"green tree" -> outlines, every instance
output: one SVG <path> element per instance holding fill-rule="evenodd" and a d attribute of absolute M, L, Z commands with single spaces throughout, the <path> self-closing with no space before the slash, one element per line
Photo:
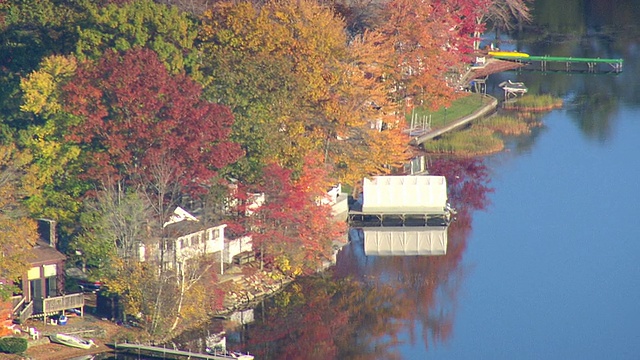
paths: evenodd
<path fill-rule="evenodd" d="M 125 51 L 138 47 L 145 47 L 153 50 L 157 53 L 159 58 L 173 74 L 185 71 L 193 77 L 197 77 L 198 71 L 198 57 L 194 49 L 194 40 L 197 35 L 196 24 L 184 13 L 179 11 L 177 7 L 162 5 L 151 0 L 127 1 L 122 4 L 113 3 L 103 6 L 90 2 L 85 2 L 86 20 L 78 30 L 78 40 L 75 54 L 82 60 L 89 58 L 95 60 L 99 59 L 107 50 Z"/>
<path fill-rule="evenodd" d="M 151 245 L 152 235 L 149 230 L 154 218 L 151 208 L 143 194 L 132 191 L 126 191 L 120 183 L 96 191 L 94 196 L 86 199 L 80 219 L 82 230 L 72 242 L 70 247 L 81 251 L 83 264 L 91 273 L 93 277 L 101 279 L 109 275 L 111 261 L 116 258 L 125 259 L 129 261 L 139 261 L 139 249 Z"/>
<path fill-rule="evenodd" d="M 28 114 L 19 111 L 22 101 L 19 88 L 21 77 L 25 76 L 36 69 L 44 57 L 54 54 L 69 54 L 74 48 L 77 37 L 75 33 L 75 26 L 81 17 L 75 1 L 27 0 L 7 0 L 0 2 L 0 81 L 0 125 L 5 133 L 11 133 L 14 129 L 19 129 L 30 123 Z"/>

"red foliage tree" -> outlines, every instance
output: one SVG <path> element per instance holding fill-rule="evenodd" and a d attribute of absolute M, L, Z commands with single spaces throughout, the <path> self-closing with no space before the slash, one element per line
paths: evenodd
<path fill-rule="evenodd" d="M 121 180 L 142 185 L 178 183 L 194 194 L 201 191 L 216 174 L 219 169 L 237 160 L 242 154 L 239 146 L 228 139 L 233 121 L 231 111 L 223 106 L 206 102 L 200 99 L 201 86 L 184 75 L 171 76 L 153 51 L 146 49 L 135 49 L 123 53 L 109 52 L 97 64 L 85 63 L 79 67 L 75 79 L 64 87 L 66 110 L 80 118 L 78 125 L 69 130 L 68 139 L 82 145 L 88 167 L 86 175 L 91 181 Z"/>
<path fill-rule="evenodd" d="M 264 168 L 263 183 L 253 189 L 253 192 L 265 193 L 265 202 L 259 208 L 253 209 L 251 215 L 247 217 L 246 229 L 252 235 L 254 249 L 260 249 L 264 260 L 268 262 L 274 261 L 279 257 L 287 259 L 291 268 L 280 270 L 301 271 L 315 271 L 322 260 L 327 259 L 330 254 L 332 240 L 340 237 L 345 232 L 344 225 L 334 222 L 331 215 L 331 206 L 321 203 L 328 189 L 326 170 L 320 161 L 321 157 L 313 154 L 306 157 L 302 172 L 298 177 L 293 171 L 276 164 L 271 164 Z M 244 211 L 250 203 L 245 202 Z M 248 190 L 239 190 L 245 194 Z"/>
<path fill-rule="evenodd" d="M 474 44 L 479 40 L 478 36 L 485 30 L 485 24 L 481 21 L 486 15 L 494 1 L 492 0 L 434 0 L 434 9 L 437 16 L 447 14 L 451 14 L 453 19 L 458 23 L 454 26 L 456 37 L 452 37 L 453 46 L 463 53 L 468 53 L 474 50 Z"/>

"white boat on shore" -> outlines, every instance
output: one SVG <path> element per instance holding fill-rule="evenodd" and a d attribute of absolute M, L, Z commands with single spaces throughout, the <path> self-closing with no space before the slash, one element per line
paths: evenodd
<path fill-rule="evenodd" d="M 89 349 L 96 344 L 91 340 L 85 340 L 81 338 L 74 336 L 66 334 L 59 333 L 55 334 L 49 336 L 51 342 L 57 343 L 68 346 L 83 349 Z"/>

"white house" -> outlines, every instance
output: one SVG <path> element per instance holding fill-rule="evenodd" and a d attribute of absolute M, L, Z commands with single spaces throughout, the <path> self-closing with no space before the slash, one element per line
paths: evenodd
<path fill-rule="evenodd" d="M 235 255 L 243 252 L 252 251 L 251 237 L 246 236 L 235 239 L 225 239 L 225 233 L 226 223 L 207 227 L 203 227 L 196 217 L 178 207 L 169 221 L 164 224 L 164 252 L 157 251 L 155 257 L 157 261 L 167 268 L 172 269 L 177 269 L 191 259 L 207 255 L 212 255 L 213 259 L 220 263 L 220 274 L 224 273 L 224 264 L 231 264 Z"/>

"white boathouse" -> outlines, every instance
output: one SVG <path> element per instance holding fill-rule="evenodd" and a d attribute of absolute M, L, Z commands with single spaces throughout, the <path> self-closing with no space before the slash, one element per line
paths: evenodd
<path fill-rule="evenodd" d="M 378 176 L 363 180 L 363 192 L 360 200 L 361 208 L 355 208 L 349 211 L 349 219 L 352 224 L 357 223 L 372 225 L 376 223 L 380 226 L 393 225 L 410 226 L 415 225 L 445 225 L 449 222 L 451 210 L 447 202 L 447 184 L 445 176 L 423 175 L 405 175 L 401 176 Z"/>

